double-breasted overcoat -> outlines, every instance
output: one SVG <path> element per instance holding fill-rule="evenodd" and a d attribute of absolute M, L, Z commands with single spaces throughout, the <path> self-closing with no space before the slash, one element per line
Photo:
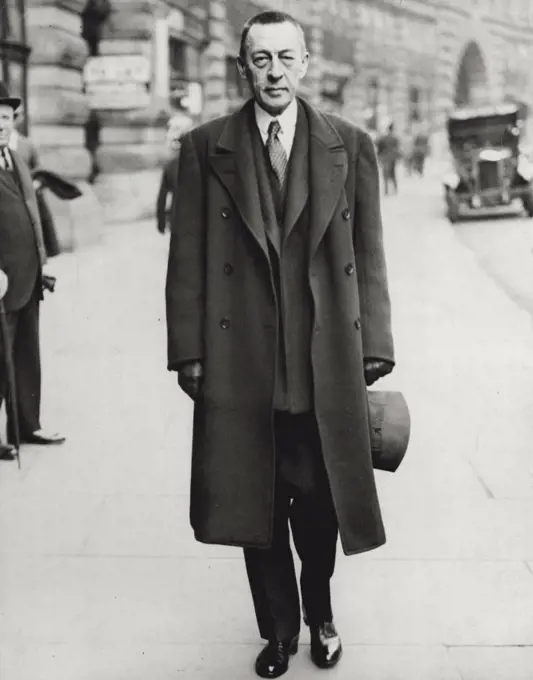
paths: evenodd
<path fill-rule="evenodd" d="M 183 138 L 173 215 L 166 289 L 169 369 L 174 371 L 187 360 L 202 360 L 205 374 L 203 396 L 195 404 L 191 480 L 190 521 L 198 541 L 249 547 L 269 547 L 272 535 L 275 465 L 273 422 L 273 396 L 278 343 L 278 305 L 261 210 L 248 120 L 250 101 L 241 110 L 198 127 Z M 308 278 L 314 305 L 314 321 L 311 349 L 315 410 L 344 553 L 352 554 L 378 547 L 385 539 L 372 466 L 363 358 L 376 358 L 394 361 L 386 267 L 382 238 L 378 169 L 373 144 L 367 133 L 338 117 L 322 113 L 300 99 L 309 123 L 309 166 L 308 193 L 287 198 L 285 228 L 294 224 L 309 201 Z"/>

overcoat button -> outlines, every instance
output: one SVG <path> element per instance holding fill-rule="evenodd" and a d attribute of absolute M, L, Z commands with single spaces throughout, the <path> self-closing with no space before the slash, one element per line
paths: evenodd
<path fill-rule="evenodd" d="M 343 210 L 342 215 L 343 219 L 347 220 L 350 219 L 351 215 L 350 210 L 346 208 L 346 209 Z"/>
<path fill-rule="evenodd" d="M 224 270 L 225 274 L 230 275 L 233 273 L 233 267 L 230 263 L 226 263 L 224 266 Z"/>
<path fill-rule="evenodd" d="M 227 208 L 223 208 L 221 211 L 221 215 L 224 219 L 228 219 L 231 215 L 231 211 Z"/>
<path fill-rule="evenodd" d="M 358 320 L 355 320 L 354 325 L 357 330 L 359 330 L 361 327 L 360 319 L 356 319 Z"/>
<path fill-rule="evenodd" d="M 351 275 L 354 273 L 355 269 L 354 265 L 351 263 L 350 263 L 346 265 L 344 270 L 347 275 Z"/>
<path fill-rule="evenodd" d="M 228 329 L 230 326 L 230 320 L 226 318 L 223 318 L 220 322 L 220 327 L 224 330 Z"/>

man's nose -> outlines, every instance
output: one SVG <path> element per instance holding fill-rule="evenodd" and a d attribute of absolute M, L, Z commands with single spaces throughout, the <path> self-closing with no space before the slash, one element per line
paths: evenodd
<path fill-rule="evenodd" d="M 282 77 L 283 73 L 281 66 L 280 60 L 278 58 L 274 57 L 272 60 L 268 73 L 269 78 L 273 80 L 277 80 Z"/>

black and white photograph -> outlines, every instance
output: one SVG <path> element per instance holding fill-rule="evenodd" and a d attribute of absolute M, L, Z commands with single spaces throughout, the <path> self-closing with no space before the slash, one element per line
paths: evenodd
<path fill-rule="evenodd" d="M 282 677 L 297 680 L 533 680 L 533 2 L 529 0 L 0 0 L 0 680 L 247 680 Z"/>

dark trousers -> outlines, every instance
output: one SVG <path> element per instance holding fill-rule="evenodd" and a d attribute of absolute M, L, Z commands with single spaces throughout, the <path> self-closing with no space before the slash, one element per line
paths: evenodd
<path fill-rule="evenodd" d="M 260 634 L 264 639 L 290 640 L 300 632 L 300 598 L 290 543 L 289 524 L 291 529 L 295 547 L 302 564 L 300 583 L 302 601 L 308 624 L 315 625 L 332 620 L 330 580 L 334 572 L 338 526 L 327 476 L 323 461 L 319 433 L 314 415 L 277 412 L 275 416 L 275 429 L 277 465 L 273 539 L 269 549 L 244 549 L 245 561 Z"/>
<path fill-rule="evenodd" d="M 39 298 L 36 290 L 26 305 L 19 310 L 7 312 L 6 317 L 9 336 L 15 370 L 15 375 L 17 394 L 17 406 L 21 439 L 40 429 L 41 371 L 39 333 Z M 5 366 L 5 349 L 2 342 L 0 349 L 0 399 L 4 400 L 7 395 L 7 384 Z M 13 424 L 8 416 L 7 429 L 8 440 L 12 442 Z"/>
<path fill-rule="evenodd" d="M 398 186 L 396 172 L 396 161 L 390 161 L 385 164 L 383 169 L 384 187 L 385 195 L 389 195 L 389 186 L 391 183 L 395 194 L 398 190 Z"/>

